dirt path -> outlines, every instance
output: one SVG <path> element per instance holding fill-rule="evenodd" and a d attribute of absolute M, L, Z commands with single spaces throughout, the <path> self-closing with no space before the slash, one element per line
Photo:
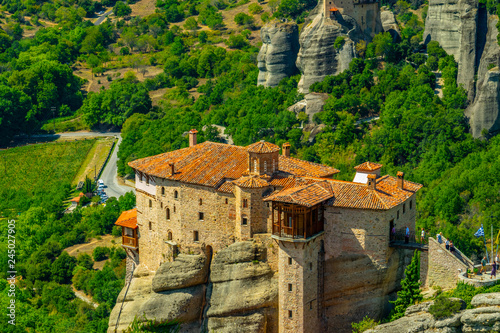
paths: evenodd
<path fill-rule="evenodd" d="M 94 249 L 99 246 L 104 246 L 109 247 L 121 244 L 121 240 L 119 236 L 115 237 L 109 234 L 107 235 L 101 236 L 101 239 L 92 239 L 89 243 L 77 244 L 63 250 L 72 256 L 76 256 L 81 253 L 85 253 L 91 255 Z M 112 242 L 114 239 L 114 243 Z"/>
<path fill-rule="evenodd" d="M 100 305 L 97 303 L 93 302 L 92 298 L 81 291 L 77 290 L 73 285 L 72 288 L 74 292 L 76 297 L 87 303 L 95 308 L 96 308 Z"/>

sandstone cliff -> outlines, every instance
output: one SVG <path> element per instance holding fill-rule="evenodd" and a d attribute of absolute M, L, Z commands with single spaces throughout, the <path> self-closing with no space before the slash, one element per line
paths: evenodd
<path fill-rule="evenodd" d="M 274 87 L 278 85 L 281 80 L 294 74 L 298 71 L 295 64 L 299 48 L 298 33 L 298 26 L 294 23 L 282 23 L 274 21 L 261 28 L 261 33 L 262 45 L 258 57 L 258 62 L 259 74 L 257 84 L 267 87 Z"/>
<path fill-rule="evenodd" d="M 393 38 L 394 41 L 398 41 L 400 38 L 400 32 L 398 23 L 396 21 L 395 16 L 393 12 L 389 10 L 382 10 L 380 14 L 381 20 L 382 25 L 384 32 L 389 32 Z"/>
<path fill-rule="evenodd" d="M 497 42 L 498 31 L 496 27 L 498 19 L 491 16 L 488 20 L 488 32 L 486 38 L 485 47 L 480 62 L 477 75 L 478 79 L 476 86 L 476 96 L 473 104 L 467 108 L 465 114 L 469 119 L 472 135 L 476 138 L 480 136 L 484 128 L 493 134 L 500 130 L 500 98 L 499 91 L 500 87 L 498 66 L 500 58 L 500 48 Z"/>
<path fill-rule="evenodd" d="M 450 317 L 438 320 L 433 317 L 428 311 L 433 302 L 426 302 L 412 306 L 407 309 L 405 317 L 399 319 L 391 323 L 380 325 L 373 329 L 364 332 L 367 333 L 392 333 L 396 332 L 401 333 L 418 333 L 416 332 L 429 333 L 444 332 L 448 333 L 468 332 L 473 333 L 478 332 L 498 332 L 500 329 L 500 293 L 492 293 L 490 294 L 480 294 L 475 296 L 472 300 L 471 305 L 475 308 L 460 311 L 460 312 Z"/>
<path fill-rule="evenodd" d="M 453 55 L 458 63 L 458 76 L 457 80 L 459 84 L 463 84 L 465 89 L 469 92 L 469 99 L 472 100 L 474 96 L 474 80 L 477 51 L 477 44 L 478 22 L 478 0 L 429 0 L 429 6 L 428 13 L 425 24 L 425 29 L 423 37 L 426 44 L 432 40 L 438 41 L 448 54 Z"/>
<path fill-rule="evenodd" d="M 173 262 L 164 262 L 156 272 L 150 272 L 140 265 L 136 269 L 129 287 L 125 286 L 119 296 L 110 317 L 108 332 L 123 332 L 135 318 L 144 321 L 144 316 L 148 319 L 155 319 L 160 322 L 170 321 L 175 319 L 181 322 L 181 332 L 199 332 L 203 330 L 222 332 L 277 332 L 278 289 L 274 273 L 267 262 L 266 249 L 261 245 L 250 241 L 236 243 L 217 253 L 211 263 L 204 255 L 179 254 Z"/>
<path fill-rule="evenodd" d="M 305 23 L 299 39 L 300 47 L 296 64 L 302 74 L 298 87 L 300 92 L 308 93 L 310 85 L 321 80 L 328 75 L 336 75 L 348 68 L 351 61 L 355 56 L 355 45 L 353 39 L 355 35 L 359 36 L 360 32 L 358 25 L 354 20 L 346 16 L 342 23 L 332 20 L 324 20 L 324 12 L 318 11 L 312 13 L 310 17 L 311 21 Z M 345 37 L 345 42 L 342 48 L 337 49 L 333 46 L 337 37 Z"/>

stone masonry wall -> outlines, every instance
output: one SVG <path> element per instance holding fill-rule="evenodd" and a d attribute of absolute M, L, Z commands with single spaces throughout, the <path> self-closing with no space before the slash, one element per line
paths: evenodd
<path fill-rule="evenodd" d="M 279 332 L 319 332 L 318 297 L 318 258 L 323 236 L 319 236 L 306 243 L 300 242 L 295 243 L 284 241 L 279 242 L 280 249 L 279 254 Z"/>
<path fill-rule="evenodd" d="M 427 280 L 427 287 L 439 286 L 444 289 L 450 289 L 455 287 L 458 280 L 459 270 L 460 268 L 464 273 L 467 269 L 467 266 L 446 249 L 444 244 L 439 244 L 436 239 L 429 237 L 429 252 Z"/>
<path fill-rule="evenodd" d="M 416 211 L 414 195 L 405 202 L 387 211 L 365 210 L 328 207 L 325 212 L 325 258 L 338 257 L 343 253 L 360 254 L 365 254 L 369 256 L 380 265 L 386 265 L 389 255 L 390 221 L 393 219 L 397 229 L 404 229 L 407 225 L 413 233 L 415 230 L 415 215 Z M 413 202 L 411 210 L 410 207 L 409 201 Z"/>

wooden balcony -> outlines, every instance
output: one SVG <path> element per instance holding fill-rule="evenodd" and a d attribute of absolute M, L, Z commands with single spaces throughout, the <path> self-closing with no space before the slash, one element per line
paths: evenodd
<path fill-rule="evenodd" d="M 137 238 L 123 235 L 122 238 L 122 245 L 125 246 L 136 249 L 138 248 L 138 240 Z"/>
<path fill-rule="evenodd" d="M 294 204 L 290 204 L 277 202 L 272 202 L 272 235 L 282 238 L 297 239 L 307 239 L 323 231 L 324 231 L 324 218 L 323 207 L 321 204 L 311 207 L 307 207 Z"/>

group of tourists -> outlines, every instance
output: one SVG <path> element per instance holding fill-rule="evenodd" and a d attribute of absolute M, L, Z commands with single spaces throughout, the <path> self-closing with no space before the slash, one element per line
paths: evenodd
<path fill-rule="evenodd" d="M 491 272 L 490 277 L 491 279 L 496 278 L 496 274 L 498 269 L 499 269 L 499 264 L 500 262 L 498 254 L 497 254 L 495 258 L 495 259 L 491 265 Z M 482 274 L 483 272 L 486 273 L 486 271 L 487 259 L 485 255 L 481 261 L 481 269 L 479 273 Z"/>

